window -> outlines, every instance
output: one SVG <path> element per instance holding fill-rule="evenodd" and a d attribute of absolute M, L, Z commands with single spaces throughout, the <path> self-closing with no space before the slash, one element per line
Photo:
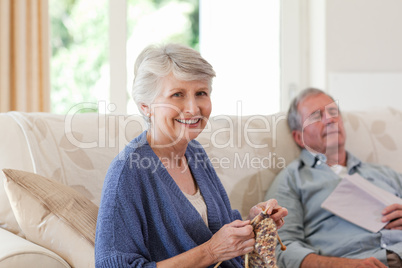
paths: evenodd
<path fill-rule="evenodd" d="M 199 11 L 198 0 L 178 0 L 174 1 L 170 0 L 162 0 L 156 1 L 144 0 L 140 1 L 136 0 L 127 0 L 127 21 L 128 25 L 127 46 L 127 55 L 126 59 L 127 65 L 127 93 L 128 99 L 127 112 L 131 114 L 139 112 L 131 96 L 132 83 L 134 76 L 134 64 L 136 59 L 139 54 L 148 44 L 172 42 L 185 44 L 195 49 L 199 50 L 199 32 L 198 17 Z"/>
<path fill-rule="evenodd" d="M 280 76 L 279 29 L 279 0 L 260 0 L 244 1 L 222 0 L 218 1 L 210 0 L 201 0 L 200 11 L 200 49 L 202 54 L 214 67 L 218 77 L 214 80 L 212 97 L 213 105 L 213 114 L 249 115 L 254 114 L 271 114 L 279 111 Z"/>
<path fill-rule="evenodd" d="M 51 62 L 52 112 L 59 113 L 66 113 L 73 107 L 90 105 L 93 111 L 99 101 L 117 103 L 119 109 L 109 109 L 109 112 L 127 113 L 139 113 L 131 98 L 131 89 L 134 61 L 142 49 L 148 44 L 173 41 L 183 43 L 201 51 L 202 55 L 213 65 L 217 73 L 212 94 L 213 114 L 267 114 L 279 111 L 279 1 L 254 0 L 250 1 L 212 0 L 103 0 L 96 1 L 75 0 L 50 0 L 49 7 L 51 22 L 52 58 Z"/>
<path fill-rule="evenodd" d="M 107 0 L 90 1 L 80 0 L 49 0 L 49 8 L 51 24 L 51 45 L 52 49 L 51 58 L 51 111 L 55 113 L 67 113 L 73 106 L 78 105 L 86 106 L 84 103 L 96 103 L 100 100 L 108 99 L 109 89 L 108 24 Z"/>

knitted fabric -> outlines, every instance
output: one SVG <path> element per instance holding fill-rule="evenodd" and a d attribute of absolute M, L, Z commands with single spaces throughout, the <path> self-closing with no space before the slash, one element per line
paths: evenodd
<path fill-rule="evenodd" d="M 275 222 L 265 212 L 261 212 L 252 222 L 255 234 L 255 241 L 254 251 L 248 254 L 246 258 L 245 265 L 246 268 L 254 268 L 261 267 L 276 268 L 275 250 L 277 242 L 277 228 Z"/>

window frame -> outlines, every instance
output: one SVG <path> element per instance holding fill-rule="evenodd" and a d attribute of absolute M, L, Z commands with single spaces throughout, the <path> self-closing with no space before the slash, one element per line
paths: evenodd
<path fill-rule="evenodd" d="M 319 16 L 313 16 L 319 14 L 325 14 L 325 5 L 322 0 L 302 0 L 298 1 L 290 0 L 281 0 L 281 28 L 280 49 L 281 53 L 280 60 L 281 69 L 280 88 L 280 110 L 285 111 L 289 105 L 292 98 L 300 91 L 313 83 L 320 87 L 326 87 L 325 68 L 325 43 L 323 42 L 325 34 L 325 15 Z M 110 103 L 114 105 L 115 109 L 109 108 L 110 112 L 116 114 L 126 114 L 129 95 L 127 93 L 126 43 L 127 41 L 127 0 L 109 0 L 109 48 L 110 70 L 110 86 L 109 91 Z M 312 46 L 321 53 L 316 54 L 310 53 Z M 319 30 L 311 27 L 315 25 L 323 25 Z M 315 73 L 310 70 L 317 70 Z"/>

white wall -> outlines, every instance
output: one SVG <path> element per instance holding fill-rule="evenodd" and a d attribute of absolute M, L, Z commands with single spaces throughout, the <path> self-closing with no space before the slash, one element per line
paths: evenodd
<path fill-rule="evenodd" d="M 326 39 L 327 61 L 327 73 L 336 72 L 354 71 L 377 72 L 402 72 L 402 0 L 327 0 L 326 10 L 327 34 Z"/>
<path fill-rule="evenodd" d="M 305 25 L 298 33 L 300 43 L 308 49 L 300 52 L 299 57 L 295 62 L 301 62 L 297 67 L 302 77 L 293 83 L 297 85 L 297 92 L 309 86 L 319 87 L 327 91 L 342 103 L 342 99 L 351 98 L 356 98 L 341 107 L 345 110 L 365 109 L 370 107 L 398 106 L 396 99 L 402 99 L 402 18 L 401 14 L 402 8 L 402 0 L 301 0 L 304 6 L 299 11 L 301 25 Z M 286 88 L 292 81 L 287 80 L 282 86 L 282 94 L 286 96 L 288 89 Z M 282 108 L 287 105 L 282 102 Z M 357 96 L 364 96 L 357 100 Z"/>
<path fill-rule="evenodd" d="M 398 108 L 402 94 L 402 18 L 401 14 L 402 8 L 402 1 L 398 0 L 327 0 L 326 7 L 326 56 L 325 60 L 327 77 L 326 78 L 327 90 L 337 99 L 343 110 L 355 110 L 390 106 Z"/>

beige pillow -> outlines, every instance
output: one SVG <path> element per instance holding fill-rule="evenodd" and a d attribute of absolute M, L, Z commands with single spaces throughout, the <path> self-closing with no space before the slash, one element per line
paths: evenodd
<path fill-rule="evenodd" d="M 69 263 L 72 267 L 94 267 L 94 249 L 95 233 L 98 207 L 85 197 L 73 189 L 67 186 L 39 175 L 23 171 L 7 169 L 2 169 L 6 177 L 5 188 L 12 208 L 18 223 L 25 234 L 27 239 L 52 251 L 59 255 Z"/>

